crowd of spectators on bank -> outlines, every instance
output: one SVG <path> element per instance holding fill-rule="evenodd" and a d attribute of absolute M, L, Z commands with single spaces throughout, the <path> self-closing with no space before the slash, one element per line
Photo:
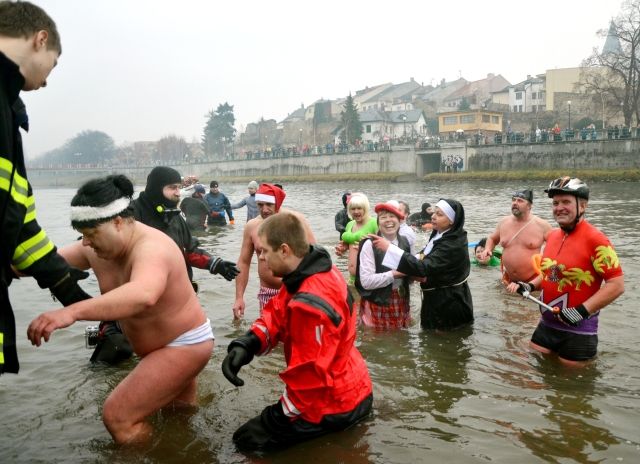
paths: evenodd
<path fill-rule="evenodd" d="M 464 165 L 463 157 L 456 155 L 448 155 L 441 158 L 440 172 L 445 173 L 456 173 L 463 170 Z"/>

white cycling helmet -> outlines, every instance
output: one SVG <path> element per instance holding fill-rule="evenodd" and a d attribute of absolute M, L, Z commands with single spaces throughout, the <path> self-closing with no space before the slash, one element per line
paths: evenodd
<path fill-rule="evenodd" d="M 555 195 L 561 193 L 574 195 L 574 196 L 588 200 L 589 198 L 589 189 L 586 183 L 578 178 L 572 178 L 568 176 L 563 176 L 554 180 L 550 183 L 548 188 L 543 191 L 548 194 L 549 198 L 551 198 Z"/>

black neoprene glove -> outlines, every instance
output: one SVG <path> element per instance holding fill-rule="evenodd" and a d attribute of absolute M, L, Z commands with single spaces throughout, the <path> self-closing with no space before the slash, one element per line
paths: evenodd
<path fill-rule="evenodd" d="M 564 308 L 554 315 L 555 317 L 562 322 L 570 326 L 574 327 L 584 320 L 589 319 L 591 316 L 586 309 L 582 303 L 579 306 L 573 307 Z"/>
<path fill-rule="evenodd" d="M 521 294 L 522 295 L 526 292 L 531 293 L 534 289 L 532 284 L 525 282 L 521 281 L 517 281 L 518 286 L 517 293 Z"/>
<path fill-rule="evenodd" d="M 230 382 L 236 386 L 244 386 L 244 381 L 237 376 L 242 366 L 250 363 L 255 355 L 260 349 L 260 340 L 253 332 L 249 331 L 244 335 L 232 341 L 228 347 L 228 353 L 222 364 L 222 371 L 224 375 Z"/>
<path fill-rule="evenodd" d="M 68 306 L 74 303 L 91 298 L 78 284 L 78 280 L 86 279 L 89 275 L 89 273 L 76 268 L 70 267 L 68 272 L 57 282 L 50 287 L 51 294 L 61 303 L 65 306 Z"/>
<path fill-rule="evenodd" d="M 235 263 L 228 261 L 222 259 L 218 257 L 212 257 L 209 263 L 209 270 L 211 274 L 218 274 L 222 276 L 229 281 L 233 280 L 240 272 Z"/>

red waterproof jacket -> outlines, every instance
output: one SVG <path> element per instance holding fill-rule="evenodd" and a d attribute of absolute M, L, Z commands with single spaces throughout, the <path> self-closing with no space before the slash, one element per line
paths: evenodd
<path fill-rule="evenodd" d="M 280 375 L 286 386 L 280 400 L 285 414 L 291 418 L 301 418 L 312 423 L 320 423 L 324 415 L 350 412 L 372 392 L 372 386 L 365 360 L 354 345 L 357 314 L 353 313 L 346 283 L 340 271 L 332 264 L 328 253 L 322 247 L 310 246 L 311 250 L 294 272 L 284 277 L 280 291 L 265 307 L 261 317 L 254 322 L 251 329 L 261 342 L 260 354 L 265 354 L 279 343 L 283 343 L 287 366 Z"/>

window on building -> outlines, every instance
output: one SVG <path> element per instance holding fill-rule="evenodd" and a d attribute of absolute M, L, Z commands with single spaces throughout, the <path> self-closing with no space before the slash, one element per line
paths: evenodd
<path fill-rule="evenodd" d="M 515 99 L 517 100 L 521 100 L 522 98 L 522 92 L 515 92 Z"/>
<path fill-rule="evenodd" d="M 518 107 L 518 112 L 523 112 L 523 107 L 524 106 L 520 105 Z"/>
<path fill-rule="evenodd" d="M 482 122 L 485 123 L 489 123 L 490 121 L 490 115 L 486 114 L 482 114 Z"/>
<path fill-rule="evenodd" d="M 512 112 L 513 110 L 513 112 L 517 112 L 517 107 L 518 109 L 517 105 L 514 105 L 513 108 Z"/>
<path fill-rule="evenodd" d="M 371 125 L 367 124 L 369 125 L 366 125 L 366 133 L 371 133 Z"/>
<path fill-rule="evenodd" d="M 532 92 L 531 98 L 534 100 L 537 98 L 537 94 L 536 92 Z"/>
<path fill-rule="evenodd" d="M 497 124 L 499 124 L 500 120 L 499 121 L 499 116 L 491 116 L 492 122 L 492 123 Z"/>
<path fill-rule="evenodd" d="M 475 123 L 476 121 L 476 116 L 475 114 L 472 114 L 468 115 L 462 115 L 460 116 L 460 120 L 461 124 L 468 124 Z"/>
<path fill-rule="evenodd" d="M 443 117 L 443 124 L 446 125 L 454 125 L 458 123 L 458 117 L 456 116 L 447 116 Z"/>

